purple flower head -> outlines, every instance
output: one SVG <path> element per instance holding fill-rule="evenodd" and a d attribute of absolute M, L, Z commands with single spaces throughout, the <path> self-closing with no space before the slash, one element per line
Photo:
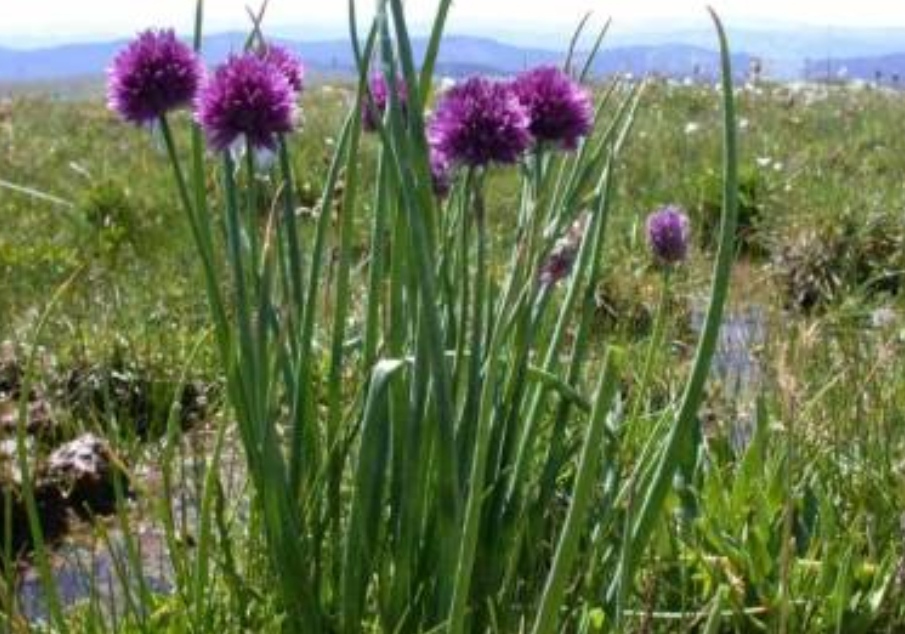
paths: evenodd
<path fill-rule="evenodd" d="M 690 227 L 688 217 L 680 207 L 669 205 L 653 213 L 648 217 L 646 226 L 648 242 L 653 255 L 661 262 L 667 265 L 672 265 L 682 261 L 687 257 L 690 239 Z"/>
<path fill-rule="evenodd" d="M 518 161 L 533 139 L 529 131 L 529 117 L 509 85 L 477 77 L 473 77 L 447 91 L 439 101 L 429 126 L 428 134 L 431 145 L 453 163 L 475 167 L 484 166 L 492 162 L 511 163 Z"/>
<path fill-rule="evenodd" d="M 304 87 L 305 67 L 299 58 L 293 53 L 284 47 L 268 44 L 260 51 L 260 55 L 263 59 L 277 68 L 284 76 L 292 88 L 297 93 L 301 93 Z"/>
<path fill-rule="evenodd" d="M 434 193 L 438 198 L 442 199 L 448 196 L 452 186 L 453 172 L 453 166 L 447 157 L 436 150 L 432 149 L 429 157 L 432 185 Z"/>
<path fill-rule="evenodd" d="M 203 77 L 203 67 L 199 59 L 191 48 L 179 40 L 172 29 L 164 30 L 147 30 L 141 33 L 115 57 L 108 71 L 108 107 L 128 122 L 138 125 L 151 123 L 169 111 L 191 104 Z"/>
<path fill-rule="evenodd" d="M 196 118 L 204 131 L 210 146 L 217 151 L 227 150 L 234 142 L 243 139 L 251 147 L 258 148 L 275 149 L 278 135 L 291 132 L 294 126 L 295 96 L 291 85 L 283 73 L 274 65 L 254 54 L 231 55 L 227 61 L 218 67 L 200 91 L 196 105 Z"/>
<path fill-rule="evenodd" d="M 513 83 L 513 89 L 530 116 L 530 131 L 538 142 L 554 144 L 565 149 L 575 149 L 580 138 L 588 135 L 593 125 L 593 109 L 591 99 L 587 91 L 560 69 L 552 66 L 544 66 L 520 74 Z"/>
<path fill-rule="evenodd" d="M 375 131 L 387 108 L 389 101 L 389 88 L 383 74 L 377 73 L 371 77 L 369 85 L 372 99 L 372 103 L 365 97 L 362 106 L 362 123 L 365 130 L 371 132 Z M 396 94 L 404 113 L 407 107 L 408 93 L 407 86 L 403 78 L 399 77 L 396 80 Z"/>

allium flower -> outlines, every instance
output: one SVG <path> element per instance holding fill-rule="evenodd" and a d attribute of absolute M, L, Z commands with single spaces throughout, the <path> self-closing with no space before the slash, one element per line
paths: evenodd
<path fill-rule="evenodd" d="M 432 146 L 455 164 L 462 164 L 474 167 L 487 165 L 492 162 L 513 163 L 517 161 L 530 144 L 532 139 L 529 129 L 530 119 L 512 89 L 508 85 L 478 77 L 473 77 L 447 91 L 438 103 L 429 126 L 428 135 Z"/>
<path fill-rule="evenodd" d="M 226 150 L 237 141 L 244 140 L 250 147 L 274 149 L 278 135 L 292 131 L 294 123 L 295 107 L 295 96 L 291 85 L 283 73 L 274 65 L 254 54 L 231 55 L 227 61 L 216 69 L 199 93 L 196 106 L 196 119 L 203 129 L 211 147 L 219 151 Z"/>
<path fill-rule="evenodd" d="M 585 213 L 577 219 L 563 236 L 558 239 L 540 270 L 539 280 L 542 286 L 552 286 L 570 275 L 576 259 L 588 222 L 588 215 Z"/>
<path fill-rule="evenodd" d="M 675 264 L 683 260 L 687 257 L 690 239 L 690 231 L 689 220 L 685 213 L 678 206 L 667 206 L 649 215 L 646 226 L 648 242 L 651 250 L 655 257 L 663 263 L 669 265 Z"/>
<path fill-rule="evenodd" d="M 566 149 L 574 149 L 580 138 L 588 135 L 593 125 L 593 108 L 589 93 L 560 69 L 552 66 L 544 66 L 526 72 L 518 76 L 513 83 L 513 88 L 519 99 L 528 112 L 530 119 L 530 131 L 538 142 L 555 144 Z"/>
<path fill-rule="evenodd" d="M 267 44 L 260 52 L 260 56 L 279 70 L 287 80 L 292 88 L 297 93 L 301 93 L 304 87 L 305 67 L 299 58 L 293 53 L 284 47 Z"/>
<path fill-rule="evenodd" d="M 373 103 L 366 96 L 362 105 L 362 123 L 365 130 L 371 132 L 376 130 L 389 102 L 389 88 L 384 76 L 378 73 L 373 75 L 370 81 L 370 90 Z M 404 112 L 407 106 L 408 92 L 404 79 L 400 77 L 396 79 L 396 95 Z"/>
<path fill-rule="evenodd" d="M 177 38 L 174 30 L 145 30 L 124 49 L 118 53 L 108 71 L 108 106 L 128 122 L 138 125 L 152 123 L 169 111 L 191 104 L 200 85 L 203 73 L 203 66 L 193 50 Z"/>
<path fill-rule="evenodd" d="M 433 190 L 435 195 L 439 198 L 446 198 L 451 190 L 453 173 L 453 167 L 448 158 L 441 153 L 435 150 L 431 150 L 429 159 Z"/>

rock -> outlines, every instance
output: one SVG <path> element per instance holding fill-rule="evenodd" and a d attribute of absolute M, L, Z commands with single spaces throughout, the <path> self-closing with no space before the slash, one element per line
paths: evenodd
<path fill-rule="evenodd" d="M 180 417 L 183 430 L 188 430 L 203 422 L 208 415 L 213 387 L 201 381 L 190 381 L 183 386 L 180 398 Z"/>
<path fill-rule="evenodd" d="M 16 556 L 31 549 L 33 541 L 29 523 L 23 488 L 22 472 L 19 468 L 16 439 L 8 439 L 0 443 L 0 526 L 5 526 L 6 498 L 10 499 L 12 538 L 11 550 Z M 65 532 L 67 525 L 67 511 L 58 487 L 36 482 L 33 489 L 37 513 L 43 537 L 46 542 L 53 542 Z M 34 474 L 38 473 L 36 444 L 32 438 L 28 438 L 26 444 L 30 473 Z"/>
<path fill-rule="evenodd" d="M 106 441 L 92 434 L 86 434 L 57 448 L 43 464 L 39 459 L 39 442 L 29 437 L 26 445 L 37 513 L 44 540 L 52 543 L 64 535 L 68 528 L 70 511 L 83 518 L 113 513 L 116 503 L 115 479 L 120 478 L 128 495 L 126 471 Z M 0 503 L 0 526 L 5 526 L 6 498 L 11 500 L 12 551 L 17 555 L 30 551 L 33 543 L 23 488 L 23 477 L 19 468 L 16 440 L 8 439 L 0 443 Z"/>
<path fill-rule="evenodd" d="M 83 517 L 112 513 L 115 508 L 116 500 L 115 481 L 120 477 L 126 495 L 128 477 L 122 463 L 113 452 L 108 443 L 90 432 L 62 445 L 51 453 L 39 479 L 41 487 L 54 487 L 59 491 L 63 503 L 79 515 Z"/>
<path fill-rule="evenodd" d="M 34 399 L 29 401 L 26 407 L 27 412 L 25 431 L 28 436 L 38 438 L 46 442 L 53 442 L 59 439 L 60 429 L 55 418 L 49 401 L 40 394 L 36 394 Z M 15 438 L 19 417 L 19 404 L 17 400 L 0 398 L 0 439 Z"/>

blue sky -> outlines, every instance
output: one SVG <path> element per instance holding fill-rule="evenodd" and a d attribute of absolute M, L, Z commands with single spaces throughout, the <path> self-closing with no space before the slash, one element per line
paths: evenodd
<path fill-rule="evenodd" d="M 171 25 L 186 30 L 190 24 L 195 0 L 3 0 L 0 23 L 0 47 L 6 41 L 80 39 L 128 35 L 147 25 Z M 637 28 L 639 24 L 655 21 L 662 26 L 676 19 L 703 20 L 703 0 L 455 0 L 449 29 L 462 32 L 474 27 L 496 27 L 512 30 L 549 32 L 558 28 L 570 28 L 588 9 L 600 16 L 611 15 L 622 28 Z M 732 22 L 756 20 L 804 22 L 816 25 L 859 26 L 905 26 L 905 0 L 814 1 L 808 0 L 711 0 L 726 20 Z M 342 28 L 347 4 L 345 0 L 271 0 L 268 24 L 272 29 L 310 25 L 313 39 L 330 28 Z M 206 0 L 210 31 L 244 27 L 246 0 Z M 414 23 L 428 21 L 437 0 L 408 0 L 407 4 Z M 358 0 L 362 9 L 373 6 L 374 0 Z"/>

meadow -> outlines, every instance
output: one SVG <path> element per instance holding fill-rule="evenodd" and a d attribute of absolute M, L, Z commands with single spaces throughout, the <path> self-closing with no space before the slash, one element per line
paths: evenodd
<path fill-rule="evenodd" d="M 0 622 L 7 631 L 264 632 L 897 632 L 905 628 L 905 310 L 905 99 L 897 92 L 870 87 L 778 84 L 752 76 L 734 83 L 587 78 L 597 110 L 595 128 L 574 152 L 528 152 L 513 165 L 483 165 L 457 173 L 448 198 L 434 201 L 429 185 L 421 99 L 433 111 L 444 98 L 408 66 L 404 22 L 393 1 L 361 53 L 388 77 L 406 77 L 408 108 L 391 95 L 377 130 L 361 129 L 370 68 L 355 83 L 308 83 L 299 97 L 302 121 L 263 166 L 207 151 L 187 112 L 171 113 L 165 130 L 128 127 L 106 105 L 102 87 L 81 89 L 73 100 L 11 90 L 0 104 L 0 404 L 3 543 Z M 107 500 L 54 529 L 28 472 L 39 473 L 50 449 L 87 431 L 102 437 L 116 458 L 105 477 Z M 692 228 L 688 257 L 671 267 L 652 257 L 645 221 L 665 204 L 683 208 Z M 101 552 L 108 571 L 84 561 L 78 602 L 67 600 L 66 553 Z M 27 438 L 37 401 L 50 411 L 52 434 Z M 173 177 L 174 158 L 188 184 L 183 197 Z"/>

